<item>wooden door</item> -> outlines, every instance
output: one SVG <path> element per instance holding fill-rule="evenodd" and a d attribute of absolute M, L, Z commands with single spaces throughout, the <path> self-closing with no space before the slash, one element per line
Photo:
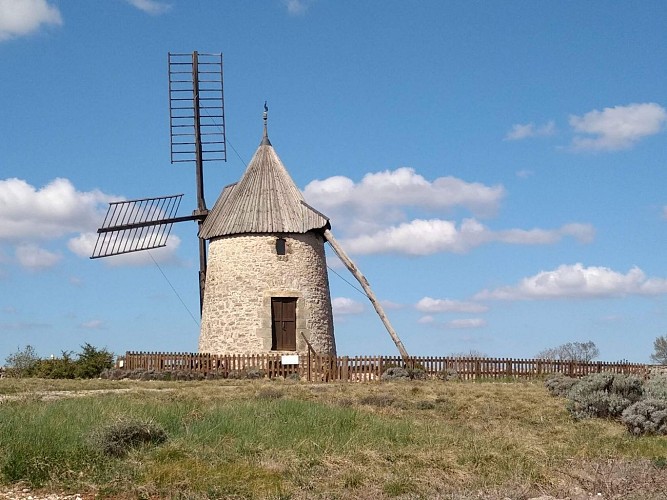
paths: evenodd
<path fill-rule="evenodd" d="M 272 350 L 296 351 L 296 308 L 297 298 L 290 298 L 274 297 L 271 299 L 272 317 Z"/>

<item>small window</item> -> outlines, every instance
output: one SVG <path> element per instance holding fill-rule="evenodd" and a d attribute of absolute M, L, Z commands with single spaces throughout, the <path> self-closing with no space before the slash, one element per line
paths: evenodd
<path fill-rule="evenodd" d="M 283 238 L 277 238 L 276 241 L 276 249 L 277 255 L 285 255 L 286 253 L 286 240 Z"/>

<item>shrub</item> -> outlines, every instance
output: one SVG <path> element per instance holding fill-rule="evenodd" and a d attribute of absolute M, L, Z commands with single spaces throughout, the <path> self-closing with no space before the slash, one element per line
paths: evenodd
<path fill-rule="evenodd" d="M 419 410 L 423 410 L 434 409 L 436 406 L 434 402 L 429 400 L 421 400 L 417 402 L 416 401 L 415 408 Z"/>
<path fill-rule="evenodd" d="M 426 372 L 423 368 L 412 368 L 414 369 L 409 369 L 408 372 L 410 378 L 416 380 L 424 380 L 428 378 L 428 376 Z"/>
<path fill-rule="evenodd" d="M 271 387 L 261 388 L 257 393 L 257 397 L 260 399 L 278 399 L 284 397 L 284 393 L 282 390 Z"/>
<path fill-rule="evenodd" d="M 359 400 L 360 404 L 379 407 L 386 407 L 390 406 L 394 403 L 395 399 L 393 396 L 385 394 L 371 394 L 364 397 Z"/>
<path fill-rule="evenodd" d="M 8 366 L 7 375 L 18 377 L 35 377 L 57 379 L 90 378 L 100 377 L 102 372 L 113 368 L 113 362 L 114 354 L 105 349 L 98 349 L 86 342 L 82 347 L 82 351 L 75 361 L 72 356 L 72 352 L 63 351 L 60 358 L 41 359 L 37 356 L 34 348 L 29 345 L 6 358 L 6 362 Z"/>
<path fill-rule="evenodd" d="M 76 362 L 76 377 L 83 378 L 95 378 L 99 377 L 103 370 L 113 368 L 114 355 L 105 348 L 98 349 L 87 343 L 81 346 L 82 351 L 78 356 Z"/>
<path fill-rule="evenodd" d="M 568 395 L 569 399 L 567 408 L 573 417 L 578 420 L 588 418 L 612 418 L 620 416 L 624 409 L 632 403 L 627 399 L 615 394 L 602 391 L 586 392 L 577 390 L 580 385 L 575 385 Z"/>
<path fill-rule="evenodd" d="M 246 378 L 251 379 L 257 379 L 264 378 L 265 374 L 266 374 L 264 370 L 255 367 L 251 367 L 246 370 Z"/>
<path fill-rule="evenodd" d="M 120 419 L 109 425 L 104 427 L 93 436 L 93 444 L 99 447 L 100 451 L 106 455 L 114 457 L 123 457 L 132 449 L 147 444 L 159 445 L 167 440 L 167 435 L 163 428 L 151 421 L 144 421 Z"/>
<path fill-rule="evenodd" d="M 438 375 L 439 380 L 450 381 L 460 381 L 461 379 L 460 375 L 456 369 L 450 368 L 451 369 L 446 369 L 441 371 Z"/>
<path fill-rule="evenodd" d="M 568 391 L 567 396 L 569 400 L 567 407 L 574 418 L 579 419 L 596 417 L 605 418 L 612 418 L 619 417 L 624 410 L 633 403 L 641 398 L 642 394 L 641 380 L 633 376 L 627 375 L 604 373 L 586 375 Z"/>
<path fill-rule="evenodd" d="M 644 397 L 648 398 L 659 399 L 667 400 L 667 375 L 661 374 L 651 378 L 645 383 L 644 388 Z"/>
<path fill-rule="evenodd" d="M 634 435 L 663 435 L 667 434 L 667 400 L 650 398 L 636 402 L 622 412 L 621 421 L 625 424 L 630 433 Z"/>
<path fill-rule="evenodd" d="M 575 378 L 566 376 L 560 373 L 555 373 L 547 376 L 544 383 L 546 388 L 552 396 L 565 397 L 570 389 L 580 381 Z"/>
<path fill-rule="evenodd" d="M 70 352 L 63 351 L 60 358 L 42 359 L 37 362 L 33 371 L 33 376 L 41 378 L 58 379 L 74 379 L 76 376 L 76 367 L 75 362 L 72 357 L 72 353 Z"/>
<path fill-rule="evenodd" d="M 384 371 L 381 377 L 381 380 L 410 380 L 410 373 L 405 368 L 399 367 L 390 367 Z"/>
<path fill-rule="evenodd" d="M 26 345 L 24 349 L 20 349 L 16 352 L 8 356 L 5 360 L 7 366 L 6 375 L 10 377 L 28 377 L 32 376 L 35 369 L 40 360 L 36 353 L 34 347 L 30 345 Z"/>
<path fill-rule="evenodd" d="M 626 375 L 616 374 L 612 383 L 611 392 L 612 392 L 630 400 L 633 403 L 641 399 L 644 393 L 643 384 L 643 380 L 633 375 Z"/>

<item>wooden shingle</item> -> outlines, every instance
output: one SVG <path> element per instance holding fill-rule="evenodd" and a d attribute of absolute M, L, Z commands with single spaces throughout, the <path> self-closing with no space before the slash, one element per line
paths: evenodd
<path fill-rule="evenodd" d="M 305 233 L 311 230 L 325 229 L 330 227 L 328 218 L 307 204 L 267 138 L 265 136 L 241 179 L 236 183 L 225 187 L 201 227 L 199 237 L 206 239 L 238 234 L 257 233 Z"/>

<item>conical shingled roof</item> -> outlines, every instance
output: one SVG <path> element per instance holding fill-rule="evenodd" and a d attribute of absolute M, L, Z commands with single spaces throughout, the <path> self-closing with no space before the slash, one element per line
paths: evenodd
<path fill-rule="evenodd" d="M 305 203 L 303 196 L 294 183 L 268 139 L 266 134 L 241 179 L 236 183 L 225 187 L 200 229 L 199 238 L 211 239 L 216 237 L 248 233 L 304 233 L 308 231 L 330 227 L 328 218 Z"/>

